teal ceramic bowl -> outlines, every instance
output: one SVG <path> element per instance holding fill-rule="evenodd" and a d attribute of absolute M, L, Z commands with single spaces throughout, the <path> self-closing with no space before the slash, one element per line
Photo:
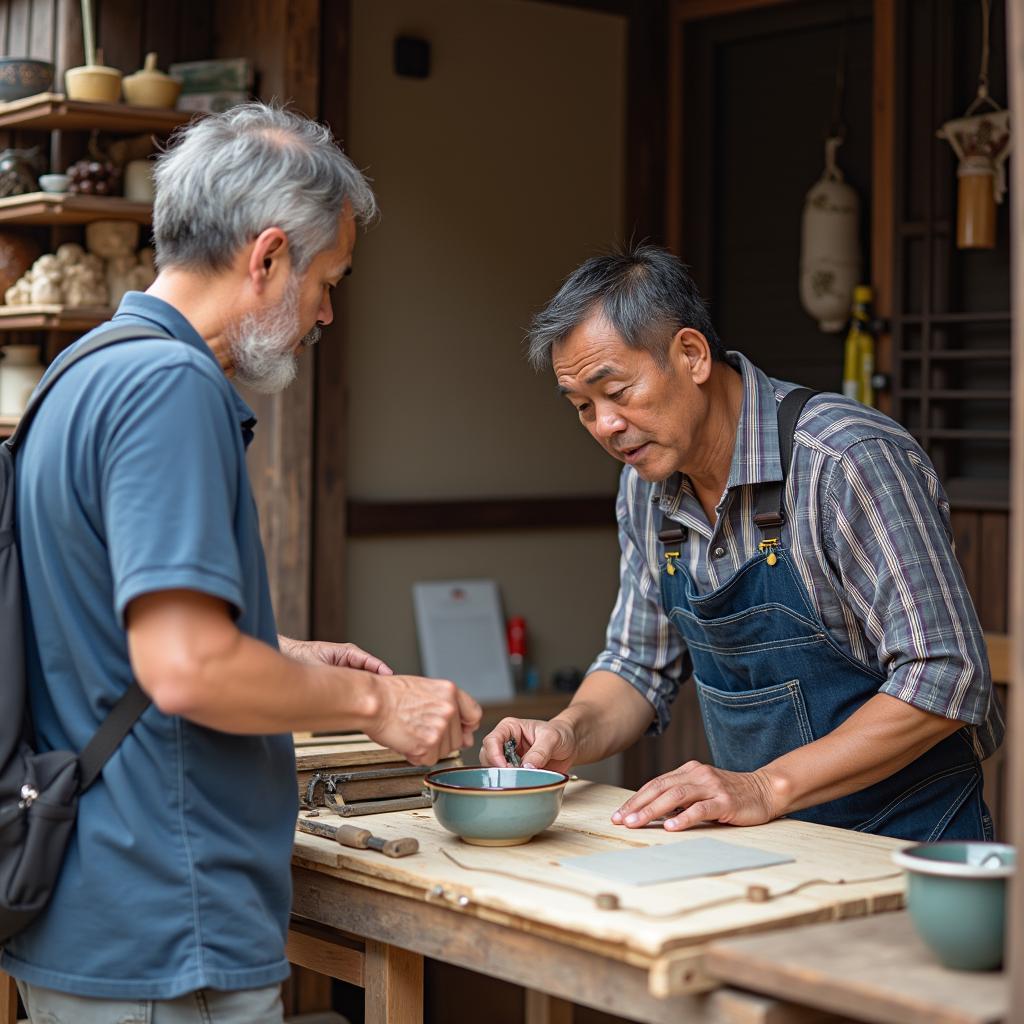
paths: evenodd
<path fill-rule="evenodd" d="M 906 870 L 908 878 L 908 908 L 916 931 L 946 967 L 963 970 L 995 970 L 1003 963 L 1006 891 L 1008 879 L 1014 875 L 1016 860 L 1015 847 L 998 843 L 941 841 L 913 846 L 892 855 L 894 862 Z"/>
<path fill-rule="evenodd" d="M 436 818 L 442 826 L 468 843 L 483 846 L 510 846 L 523 844 L 552 824 L 558 815 L 569 776 L 563 773 L 540 769 L 516 768 L 475 767 L 442 769 L 427 774 L 425 784 L 431 797 Z"/>

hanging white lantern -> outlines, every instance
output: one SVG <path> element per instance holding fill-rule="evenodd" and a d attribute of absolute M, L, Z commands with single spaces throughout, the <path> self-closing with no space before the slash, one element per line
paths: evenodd
<path fill-rule="evenodd" d="M 800 271 L 800 297 L 804 310 L 817 320 L 821 331 L 834 332 L 842 330 L 849 318 L 852 293 L 860 275 L 861 259 L 859 231 L 859 199 L 854 189 L 846 183 L 836 161 L 836 152 L 843 139 L 833 135 L 825 141 L 825 168 L 821 178 L 807 193 L 803 205 Z"/>

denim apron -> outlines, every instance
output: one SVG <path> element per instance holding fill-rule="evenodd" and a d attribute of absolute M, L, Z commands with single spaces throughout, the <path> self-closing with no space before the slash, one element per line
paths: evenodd
<path fill-rule="evenodd" d="M 706 733 L 715 766 L 729 771 L 752 772 L 788 752 L 829 734 L 879 690 L 886 677 L 848 656 L 831 637 L 812 604 L 782 539 L 784 483 L 790 465 L 796 420 L 813 391 L 801 388 L 788 394 L 778 409 L 783 481 L 760 487 L 755 521 L 763 536 L 759 549 L 723 586 L 700 596 L 679 558 L 686 528 L 664 517 L 659 535 L 664 547 L 659 579 L 663 608 L 688 645 Z M 991 823 L 981 795 L 982 769 L 964 730 L 959 730 L 890 777 L 863 790 L 789 815 L 797 819 L 910 840 L 991 838 Z"/>

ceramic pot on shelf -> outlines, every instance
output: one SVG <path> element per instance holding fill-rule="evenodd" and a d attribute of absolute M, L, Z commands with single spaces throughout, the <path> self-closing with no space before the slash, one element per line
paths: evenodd
<path fill-rule="evenodd" d="M 3 346 L 0 351 L 3 357 L 0 361 L 0 417 L 19 417 L 24 411 L 31 395 L 42 376 L 45 369 L 40 359 L 39 346 L 33 345 L 16 344 Z"/>
<path fill-rule="evenodd" d="M 41 254 L 41 246 L 31 238 L 13 231 L 0 231 L 0 299 L 13 284 L 25 274 Z"/>
<path fill-rule="evenodd" d="M 124 78 L 123 87 L 126 102 L 132 105 L 163 108 L 174 108 L 182 88 L 182 82 L 157 69 L 157 52 L 151 52 L 146 55 L 144 67 L 135 73 Z"/>

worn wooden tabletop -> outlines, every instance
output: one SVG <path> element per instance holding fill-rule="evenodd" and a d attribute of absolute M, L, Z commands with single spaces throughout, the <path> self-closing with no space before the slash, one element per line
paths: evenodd
<path fill-rule="evenodd" d="M 298 832 L 294 863 L 375 889 L 443 904 L 450 909 L 643 966 L 673 950 L 701 947 L 713 939 L 809 922 L 861 916 L 903 907 L 905 882 L 889 857 L 900 841 L 787 820 L 750 828 L 712 826 L 674 835 L 657 828 L 630 831 L 610 823 L 610 815 L 628 795 L 624 789 L 576 781 L 568 787 L 560 817 L 550 829 L 524 846 L 504 848 L 471 847 L 439 827 L 430 809 L 375 815 L 358 823 L 386 839 L 413 835 L 420 843 L 418 855 L 393 860 L 378 853 L 341 847 L 331 840 Z M 686 843 L 702 836 L 794 856 L 795 862 L 723 875 L 642 887 L 612 883 L 559 865 L 562 858 L 669 843 Z M 619 897 L 619 910 L 599 910 L 594 897 L 608 891 Z M 749 886 L 767 887 L 770 899 L 752 903 Z M 317 820 L 330 825 L 333 816 L 321 814 Z"/>

